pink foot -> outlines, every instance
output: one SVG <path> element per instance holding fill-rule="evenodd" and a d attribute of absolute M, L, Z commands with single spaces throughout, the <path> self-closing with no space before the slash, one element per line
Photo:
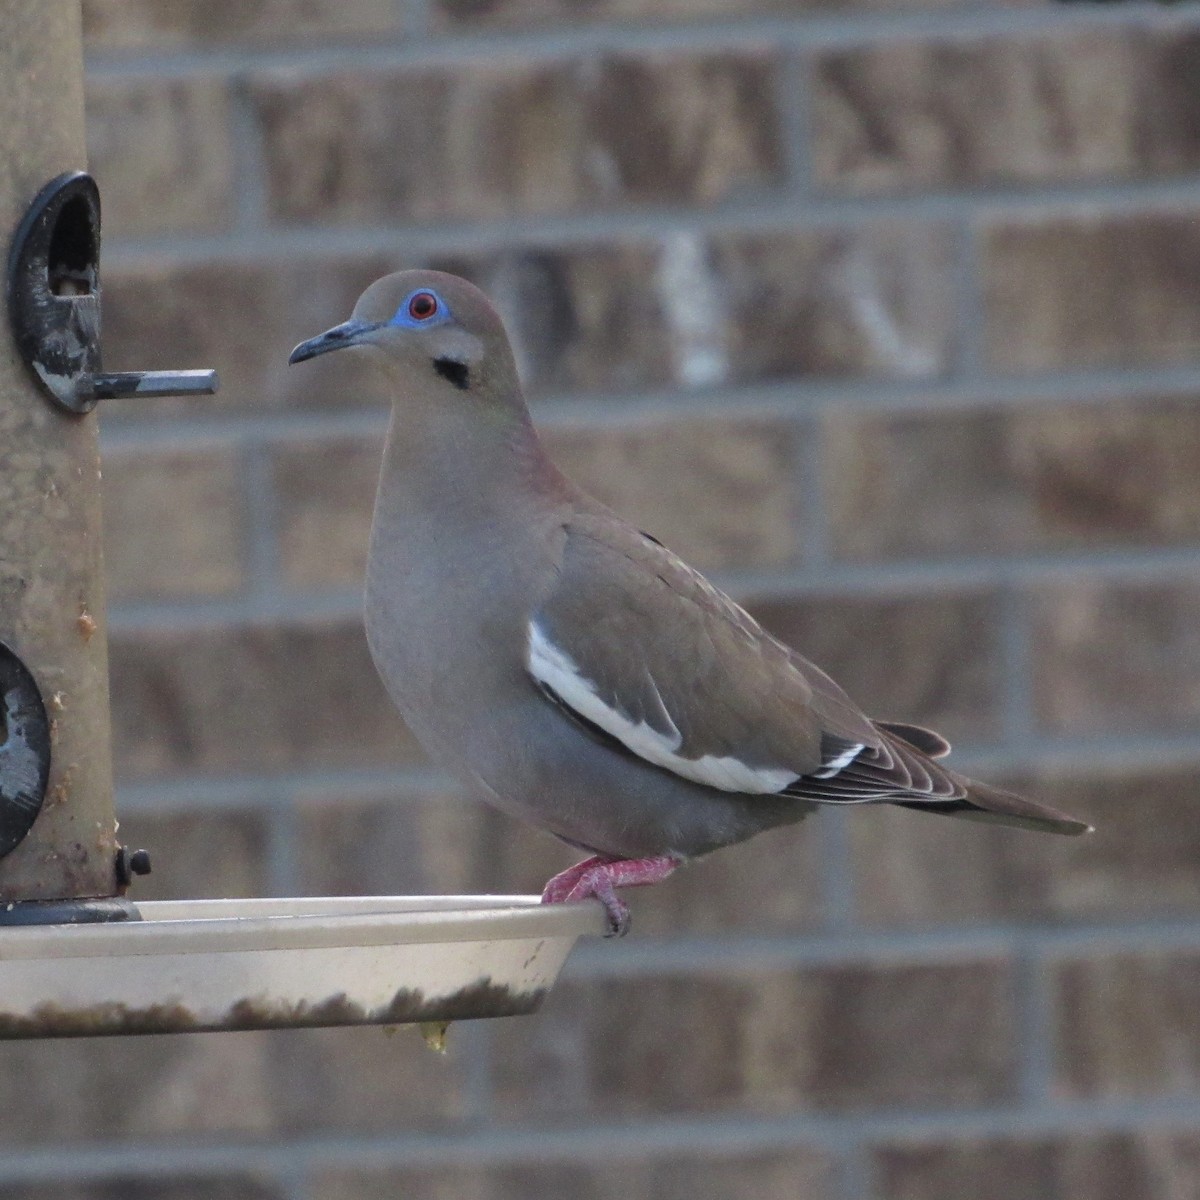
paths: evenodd
<path fill-rule="evenodd" d="M 577 901 L 592 897 L 599 899 L 605 908 L 610 924 L 610 936 L 622 936 L 629 930 L 630 916 L 627 904 L 616 895 L 616 887 L 639 886 L 656 883 L 668 877 L 680 864 L 680 859 L 669 855 L 622 861 L 598 855 L 578 863 L 552 878 L 544 888 L 542 903 L 556 903 Z"/>
<path fill-rule="evenodd" d="M 547 904 L 565 902 L 572 889 L 589 870 L 601 865 L 618 861 L 611 857 L 596 855 L 575 864 L 551 878 L 545 886 L 542 895 L 542 903 Z"/>

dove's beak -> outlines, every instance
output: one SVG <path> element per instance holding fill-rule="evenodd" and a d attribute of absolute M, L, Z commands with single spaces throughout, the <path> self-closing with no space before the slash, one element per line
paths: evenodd
<path fill-rule="evenodd" d="M 292 351 L 288 358 L 289 365 L 302 362 L 328 352 L 360 344 L 372 333 L 381 327 L 381 322 L 368 322 L 353 318 L 313 338 L 298 344 Z"/>

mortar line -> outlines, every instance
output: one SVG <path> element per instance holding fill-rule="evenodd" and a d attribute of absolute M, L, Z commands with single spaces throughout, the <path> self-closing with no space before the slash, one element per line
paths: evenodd
<path fill-rule="evenodd" d="M 849 47 L 919 39 L 954 40 L 1107 29 L 1169 31 L 1192 29 L 1200 20 L 1195 10 L 1170 10 L 1152 6 L 1001 8 L 985 5 L 957 10 L 936 9 L 891 13 L 877 10 L 861 14 L 796 17 L 747 17 L 658 25 L 599 23 L 510 30 L 493 28 L 463 33 L 434 33 L 427 37 L 282 47 L 231 47 L 140 52 L 136 57 L 127 52 L 92 50 L 85 58 L 86 73 L 97 78 L 169 77 L 303 69 L 313 72 L 396 68 L 469 62 L 481 58 L 520 59 L 528 63 L 606 53 L 735 51 L 767 45 L 815 49 Z"/>
<path fill-rule="evenodd" d="M 233 180 L 235 219 L 233 228 L 236 234 L 244 236 L 263 227 L 268 222 L 267 188 L 265 178 L 260 132 L 248 93 L 245 78 L 237 77 L 231 81 L 228 91 L 230 133 L 233 157 Z"/>
<path fill-rule="evenodd" d="M 1200 547 L 1186 545 L 1177 547 L 1079 549 L 1046 554 L 1016 553 L 996 560 L 967 552 L 954 558 L 859 562 L 855 561 L 830 561 L 811 571 L 803 567 L 788 571 L 712 571 L 711 578 L 720 586 L 743 597 L 766 599 L 793 595 L 818 596 L 860 595 L 885 597 L 890 592 L 922 592 L 931 587 L 955 587 L 965 591 L 993 590 L 1015 580 L 1023 584 L 1070 581 L 1082 572 L 1099 581 L 1154 584 L 1187 581 L 1200 563 Z"/>
<path fill-rule="evenodd" d="M 118 785 L 118 803 L 135 811 L 174 811 L 198 808 L 217 810 L 251 805 L 268 806 L 281 791 L 318 798 L 339 793 L 346 799 L 368 800 L 391 794 L 400 799 L 423 799 L 430 795 L 457 796 L 451 781 L 431 768 L 417 766 L 363 768 L 316 768 L 290 772 L 212 776 L 194 775 Z M 954 762 L 961 770 L 999 775 L 1020 768 L 1050 771 L 1074 778 L 1124 774 L 1143 769 L 1189 769 L 1200 767 L 1200 734 L 1196 733 L 1172 736 L 1079 738 L 1034 736 L 1000 747 L 975 746 L 961 741 L 954 749 Z M 475 803 L 462 796 L 462 803 Z"/>
<path fill-rule="evenodd" d="M 987 746 L 962 742 L 955 745 L 954 763 L 969 774 L 1002 775 L 1027 768 L 1050 774 L 1082 778 L 1108 777 L 1144 770 L 1190 769 L 1197 765 L 1200 748 L 1200 730 L 1192 733 L 1144 736 L 1113 732 L 1095 735 L 1051 735 L 1036 733 L 998 745 Z"/>
<path fill-rule="evenodd" d="M 232 625 L 260 626 L 276 622 L 302 623 L 361 620 L 362 588 L 357 586 L 314 593 L 292 592 L 274 588 L 270 582 L 275 547 L 260 534 L 255 535 L 259 542 L 257 574 L 268 581 L 265 587 L 243 597 L 184 600 L 172 602 L 115 603 L 109 610 L 109 634 L 141 633 L 149 629 L 164 632 L 221 628 Z"/>
<path fill-rule="evenodd" d="M 1101 920 L 1035 924 L 995 923 L 909 927 L 867 927 L 814 933 L 702 935 L 634 939 L 617 945 L 580 942 L 566 965 L 564 978 L 578 982 L 662 976 L 703 977 L 735 971 L 747 974 L 827 968 L 867 962 L 881 967 L 900 967 L 917 962 L 932 965 L 970 964 L 985 960 L 1014 961 L 1021 947 L 1028 946 L 1031 955 L 1060 958 L 1107 956 L 1129 953 L 1200 953 L 1200 928 L 1193 916 L 1108 922 Z"/>
<path fill-rule="evenodd" d="M 480 1130 L 492 1125 L 494 1118 L 493 1053 L 492 1023 L 484 1021 L 461 1022 L 453 1027 L 450 1036 L 461 1040 L 465 1064 L 463 1083 L 465 1118 L 469 1124 Z"/>
<path fill-rule="evenodd" d="M 1013 580 L 1001 584 L 997 598 L 999 614 L 998 639 L 1001 656 L 1001 676 L 1000 711 L 1004 741 L 1016 741 L 1034 734 L 1036 725 L 1034 713 L 1033 690 L 1034 657 L 1029 595 Z"/>
<path fill-rule="evenodd" d="M 843 1200 L 873 1200 L 877 1193 L 872 1160 L 869 1149 L 861 1139 L 851 1136 L 842 1150 L 837 1179 L 837 1185 Z"/>
<path fill-rule="evenodd" d="M 402 39 L 421 45 L 430 37 L 431 21 L 429 0 L 393 0 L 398 18 L 398 23 Z"/>
<path fill-rule="evenodd" d="M 853 929 L 856 924 L 857 913 L 856 892 L 848 821 L 853 815 L 831 805 L 807 818 L 814 822 L 819 860 L 820 883 L 819 894 L 823 913 L 822 927 L 832 933 Z"/>
<path fill-rule="evenodd" d="M 825 425 L 819 414 L 796 424 L 794 436 L 798 439 L 796 472 L 793 489 L 797 506 L 799 564 L 809 571 L 819 569 L 830 560 L 830 527 L 826 489 L 825 448 Z"/>
<path fill-rule="evenodd" d="M 434 794 L 443 797 L 454 795 L 452 782 L 431 769 L 418 767 L 390 768 L 328 768 L 263 775 L 186 776 L 118 785 L 118 806 L 133 812 L 217 811 L 270 806 L 281 789 L 312 797 L 314 803 L 337 794 L 346 802 L 377 800 L 386 795 L 402 801 L 422 801 Z M 961 743 L 955 748 L 954 764 L 968 774 L 1001 775 L 1017 770 L 1037 770 L 1073 778 L 1102 778 L 1145 770 L 1200 770 L 1200 737 L 1199 733 L 1168 738 L 1030 739 L 998 750 Z M 476 803 L 461 796 L 461 803 Z"/>
<path fill-rule="evenodd" d="M 245 491 L 245 516 L 244 549 L 249 589 L 240 604 L 250 612 L 276 616 L 276 598 L 279 594 L 279 554 L 277 502 L 270 456 L 263 445 L 251 443 L 243 451 L 242 473 Z"/>
<path fill-rule="evenodd" d="M 954 359 L 954 375 L 960 379 L 986 378 L 988 373 L 986 349 L 987 327 L 984 294 L 984 274 L 981 263 L 978 224 L 970 210 L 963 212 L 957 220 L 953 234 L 956 253 L 951 289 L 955 306 L 957 342 Z"/>
<path fill-rule="evenodd" d="M 999 560 L 967 555 L 952 559 L 862 563 L 834 561 L 766 571 L 709 571 L 715 585 L 743 600 L 763 602 L 776 599 L 853 597 L 891 599 L 901 594 L 918 597 L 940 588 L 972 593 L 997 590 L 1014 580 L 1024 586 L 1070 582 L 1085 574 L 1090 583 L 1150 587 L 1192 581 L 1200 562 L 1200 547 L 1083 550 L 1046 555 L 1013 555 Z M 264 546 L 256 551 L 258 585 L 249 596 L 178 601 L 117 602 L 109 610 L 109 633 L 119 636 L 153 631 L 167 633 L 281 622 L 298 624 L 360 620 L 362 602 L 360 585 L 311 593 L 269 586 L 274 549 L 261 532 L 255 536 Z M 1023 702 L 1018 695 L 1012 702 L 1015 712 Z"/>
<path fill-rule="evenodd" d="M 811 59 L 802 51 L 793 49 L 782 56 L 777 87 L 782 125 L 782 139 L 789 168 L 790 190 L 799 197 L 810 197 L 816 188 L 811 157 L 813 142 L 811 124 Z M 817 415 L 798 426 L 799 456 L 796 489 L 800 520 L 800 560 L 812 567 L 828 559 L 828 529 L 823 462 L 823 423 Z M 841 896 L 837 883 L 827 874 L 826 902 L 830 905 L 831 919 L 842 903 L 853 899 Z"/>
<path fill-rule="evenodd" d="M 285 1200 L 320 1200 L 315 1188 L 315 1182 L 311 1164 L 306 1160 L 301 1160 L 290 1164 L 285 1161 L 280 1164 L 275 1175 L 275 1180 L 284 1192 Z"/>
<path fill-rule="evenodd" d="M 300 894 L 301 888 L 299 849 L 301 840 L 297 808 L 284 789 L 264 807 L 269 827 L 266 859 L 268 896 L 294 896 Z"/>
<path fill-rule="evenodd" d="M 1157 1101 L 1126 1101 L 1062 1104 L 1033 1109 L 999 1108 L 915 1113 L 869 1112 L 846 1117 L 810 1115 L 680 1118 L 542 1129 L 511 1127 L 480 1132 L 465 1127 L 451 1132 L 412 1132 L 384 1137 L 354 1136 L 303 1138 L 281 1143 L 175 1143 L 146 1139 L 8 1151 L 0 1163 L 0 1179 L 7 1184 L 122 1177 L 147 1179 L 169 1174 L 211 1175 L 256 1172 L 280 1177 L 296 1163 L 312 1168 L 378 1170 L 451 1164 L 491 1166 L 528 1161 L 641 1160 L 686 1152 L 712 1157 L 774 1149 L 809 1148 L 837 1151 L 851 1135 L 865 1143 L 920 1143 L 989 1138 L 1044 1138 L 1048 1136 L 1096 1136 L 1112 1131 L 1185 1132 L 1200 1122 L 1200 1100 L 1186 1098 Z"/>
<path fill-rule="evenodd" d="M 811 199 L 817 192 L 811 149 L 815 143 L 812 127 L 812 64 L 810 56 L 797 49 L 783 55 L 779 68 L 776 88 L 781 124 L 781 140 L 788 169 L 789 191 L 802 200 Z"/>
<path fill-rule="evenodd" d="M 797 229 L 837 231 L 902 220 L 930 223 L 960 221 L 973 213 L 980 220 L 1070 219 L 1085 210 L 1089 218 L 1122 219 L 1136 203 L 1139 217 L 1172 212 L 1195 213 L 1200 173 L 1161 180 L 1047 182 L 1041 186 L 870 194 L 840 193 L 828 190 L 804 197 L 770 187 L 701 209 L 679 205 L 637 205 L 549 214 L 470 219 L 412 225 L 279 224 L 214 233 L 179 233 L 141 238 L 114 238 L 106 245 L 107 261 L 119 267 L 146 261 L 158 266 L 164 259 L 181 265 L 232 262 L 259 262 L 275 257 L 315 260 L 337 256 L 372 256 L 402 253 L 414 262 L 429 257 L 525 248 L 564 249 L 620 239 L 640 244 L 655 242 L 683 227 L 708 235 L 787 232 Z"/>
<path fill-rule="evenodd" d="M 269 445 L 359 437 L 382 437 L 387 425 L 387 413 L 378 407 L 322 412 L 285 411 L 270 415 L 238 412 L 176 418 L 138 417 L 109 417 L 101 422 L 100 440 L 102 454 L 125 451 L 173 450 L 183 448 L 202 450 L 234 443 L 250 444 L 261 442 Z"/>
<path fill-rule="evenodd" d="M 1054 1064 L 1054 1031 L 1053 1010 L 1043 958 L 1031 939 L 1022 942 L 1017 951 L 1014 970 L 1016 1039 L 1017 1052 L 1016 1083 L 1020 1100 L 1028 1105 L 1038 1106 L 1050 1103 L 1053 1095 Z"/>
<path fill-rule="evenodd" d="M 448 802 L 475 803 L 458 795 L 451 780 L 433 769 L 421 767 L 343 768 L 303 770 L 259 775 L 243 775 L 212 777 L 196 776 L 117 785 L 117 803 L 125 810 L 143 812 L 240 809 L 250 807 L 266 810 L 279 803 L 280 794 L 288 796 L 288 804 L 297 804 L 300 797 L 314 796 L 314 802 L 337 793 L 343 801 L 389 798 L 406 801 L 423 801 L 433 794 Z"/>
<path fill-rule="evenodd" d="M 533 400 L 530 407 L 540 429 L 651 426 L 690 417 L 761 417 L 821 414 L 832 408 L 839 413 L 904 413 L 916 415 L 1014 408 L 1045 409 L 1068 403 L 1090 408 L 1144 395 L 1166 399 L 1190 397 L 1200 386 L 1200 367 L 1167 367 L 1042 372 L 971 381 L 860 378 L 851 380 L 800 378 L 763 383 L 748 382 L 719 387 L 615 393 L 595 392 L 544 396 Z M 368 408 L 311 411 L 284 409 L 269 413 L 229 411 L 179 416 L 127 415 L 102 417 L 101 446 L 103 453 L 216 446 L 260 440 L 273 444 L 332 438 L 379 437 L 386 426 L 386 414 L 376 406 Z"/>

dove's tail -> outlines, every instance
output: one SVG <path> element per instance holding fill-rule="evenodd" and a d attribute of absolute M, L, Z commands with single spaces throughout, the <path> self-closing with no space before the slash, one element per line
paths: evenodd
<path fill-rule="evenodd" d="M 917 811 L 940 814 L 1044 832 L 1075 836 L 1092 832 L 1094 827 L 1088 823 L 1043 804 L 1030 800 L 1011 792 L 955 774 L 954 779 L 965 788 L 967 793 L 966 798 L 944 803 L 898 803 Z"/>
<path fill-rule="evenodd" d="M 1087 822 L 1011 792 L 967 778 L 948 768 L 942 761 L 950 752 L 949 742 L 934 731 L 908 723 L 875 720 L 872 724 L 881 737 L 881 744 L 862 754 L 863 745 L 848 744 L 849 761 L 837 762 L 836 769 L 800 777 L 784 793 L 811 802 L 837 804 L 885 803 L 918 811 L 1068 835 L 1080 835 L 1093 829 Z M 831 744 L 832 751 L 846 745 L 845 740 Z"/>
<path fill-rule="evenodd" d="M 895 803 L 915 810 L 1070 836 L 1076 836 L 1094 831 L 1090 824 L 1050 807 L 1005 790 L 973 780 L 939 766 L 966 794 L 964 798 L 942 802 Z M 929 758 L 942 759 L 950 753 L 950 744 L 940 735 L 922 727 L 904 723 L 876 721 L 876 726 L 894 741 L 899 740 Z"/>

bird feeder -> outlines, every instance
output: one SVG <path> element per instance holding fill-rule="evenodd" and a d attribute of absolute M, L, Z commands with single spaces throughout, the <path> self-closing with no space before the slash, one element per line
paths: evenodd
<path fill-rule="evenodd" d="M 78 5 L 0 0 L 0 131 L 5 169 L 0 175 L 0 231 L 7 243 L 7 284 L 0 338 L 0 1038 L 444 1021 L 532 1012 L 549 989 L 577 936 L 606 929 L 599 904 L 541 906 L 537 897 L 367 897 L 139 902 L 126 893 L 150 865 L 148 853 L 119 845 L 113 807 L 96 405 L 107 397 L 204 394 L 218 386 L 213 370 L 106 373 L 101 359 L 100 198 L 95 182 L 83 171 L 82 70 Z"/>

